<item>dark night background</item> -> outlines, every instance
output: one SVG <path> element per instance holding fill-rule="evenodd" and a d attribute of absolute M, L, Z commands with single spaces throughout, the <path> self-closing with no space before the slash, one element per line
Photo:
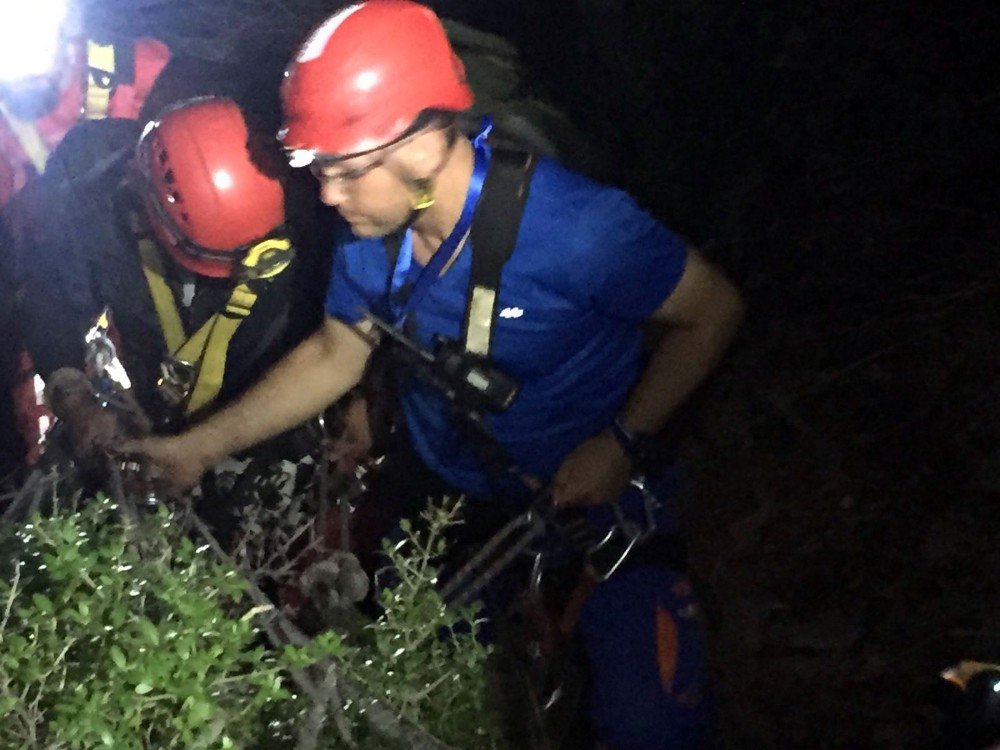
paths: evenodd
<path fill-rule="evenodd" d="M 711 647 L 722 710 L 722 747 L 911 748 L 929 746 L 939 717 L 931 701 L 935 674 L 960 657 L 1000 661 L 1000 559 L 996 505 L 1000 492 L 998 324 L 997 128 L 1000 123 L 1000 7 L 996 3 L 868 2 L 709 2 L 705 0 L 454 0 L 431 3 L 440 13 L 510 39 L 522 52 L 520 95 L 556 104 L 575 126 L 549 133 L 568 163 L 629 190 L 669 225 L 687 235 L 736 280 L 749 302 L 749 316 L 739 341 L 716 376 L 677 422 L 691 468 L 687 523 L 710 620 Z M 191 76 L 229 90 L 265 117 L 274 116 L 274 85 L 294 43 L 336 4 L 308 0 L 108 1 L 100 23 L 160 35 L 179 49 L 214 62 L 190 61 Z"/>

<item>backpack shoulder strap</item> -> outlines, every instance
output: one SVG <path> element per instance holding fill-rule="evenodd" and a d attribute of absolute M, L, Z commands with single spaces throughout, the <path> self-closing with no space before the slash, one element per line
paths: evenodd
<path fill-rule="evenodd" d="M 493 155 L 471 231 L 472 253 L 472 265 L 467 297 L 463 330 L 464 348 L 468 352 L 488 357 L 492 336 L 493 321 L 502 268 L 513 253 L 537 158 L 533 153 L 497 150 Z"/>

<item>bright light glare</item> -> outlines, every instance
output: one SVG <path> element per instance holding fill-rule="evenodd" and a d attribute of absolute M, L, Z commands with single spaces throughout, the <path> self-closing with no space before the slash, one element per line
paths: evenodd
<path fill-rule="evenodd" d="M 232 188 L 234 182 L 232 176 L 228 171 L 220 169 L 214 172 L 212 176 L 213 182 L 216 188 L 222 191 Z"/>
<path fill-rule="evenodd" d="M 67 14 L 67 0 L 0 0 L 0 82 L 10 82 L 50 73 L 54 67 L 60 48 L 60 31 Z"/>
<path fill-rule="evenodd" d="M 290 167 L 295 168 L 300 168 L 308 166 L 315 161 L 316 151 L 308 149 L 291 149 L 285 151 Z"/>
<path fill-rule="evenodd" d="M 355 81 L 355 84 L 357 88 L 363 91 L 369 91 L 379 84 L 380 77 L 377 71 L 370 70 L 362 72 L 358 75 Z"/>

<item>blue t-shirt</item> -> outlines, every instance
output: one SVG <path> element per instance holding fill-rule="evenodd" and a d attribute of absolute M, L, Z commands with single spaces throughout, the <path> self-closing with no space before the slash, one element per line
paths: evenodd
<path fill-rule="evenodd" d="M 624 192 L 594 183 L 553 161 L 541 159 L 534 173 L 514 252 L 502 269 L 490 356 L 499 367 L 520 380 L 520 392 L 508 411 L 488 417 L 493 433 L 520 468 L 542 477 L 551 477 L 569 451 L 609 425 L 635 383 L 642 367 L 641 325 L 674 289 L 686 266 L 685 242 L 641 210 Z M 465 433 L 458 429 L 446 403 L 432 388 L 411 378 L 402 395 L 403 410 L 414 447 L 429 467 L 451 485 L 478 497 L 496 491 Z M 337 249 L 326 304 L 327 313 L 350 324 L 359 321 L 366 310 L 384 305 L 391 272 L 382 240 L 352 238 Z M 464 248 L 450 269 L 430 287 L 413 312 L 419 341 L 429 346 L 435 333 L 457 340 L 461 334 L 471 267 L 471 247 Z"/>

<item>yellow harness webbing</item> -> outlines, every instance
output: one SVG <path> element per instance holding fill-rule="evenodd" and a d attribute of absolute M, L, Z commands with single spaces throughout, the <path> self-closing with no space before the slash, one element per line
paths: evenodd
<path fill-rule="evenodd" d="M 110 100 L 114 86 L 114 78 L 116 71 L 115 47 L 111 44 L 103 45 L 88 39 L 87 44 L 87 81 L 84 117 L 88 120 L 96 120 L 105 119 L 108 115 Z"/>
<path fill-rule="evenodd" d="M 185 414 L 193 414 L 216 398 L 223 382 L 229 345 L 241 322 L 249 315 L 258 295 L 245 283 L 236 284 L 223 311 L 215 314 L 190 336 L 186 335 L 173 293 L 165 279 L 159 251 L 152 240 L 144 237 L 138 241 L 143 268 L 168 349 L 176 359 L 193 364 L 196 373 L 194 383 L 184 405 Z"/>

